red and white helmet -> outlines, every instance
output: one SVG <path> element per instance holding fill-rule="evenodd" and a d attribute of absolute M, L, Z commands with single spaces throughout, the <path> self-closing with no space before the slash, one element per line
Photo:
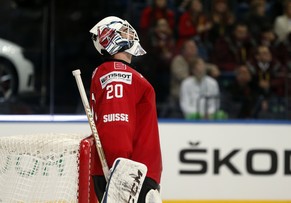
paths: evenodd
<path fill-rule="evenodd" d="M 139 42 L 139 38 L 134 28 L 126 21 L 114 16 L 110 16 L 103 19 L 94 26 L 90 31 L 93 35 L 92 37 L 94 45 L 98 52 L 103 55 L 105 50 L 108 54 L 113 55 L 119 52 L 124 51 L 134 56 L 140 56 L 146 54 L 146 52 L 141 46 Z"/>

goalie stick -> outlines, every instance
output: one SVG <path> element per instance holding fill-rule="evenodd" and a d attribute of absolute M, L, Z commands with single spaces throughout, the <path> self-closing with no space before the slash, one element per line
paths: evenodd
<path fill-rule="evenodd" d="M 72 71 L 72 73 L 75 78 L 79 91 L 81 98 L 87 117 L 90 127 L 94 137 L 99 158 L 101 162 L 102 168 L 106 181 L 108 181 L 109 177 L 110 174 L 109 169 L 101 143 L 98 133 L 93 117 L 91 110 L 86 94 L 83 83 L 81 77 L 81 71 L 78 69 Z"/>

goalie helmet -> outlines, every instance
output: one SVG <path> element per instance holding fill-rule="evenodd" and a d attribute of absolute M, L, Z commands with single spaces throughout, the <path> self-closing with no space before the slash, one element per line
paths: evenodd
<path fill-rule="evenodd" d="M 141 46 L 139 42 L 139 38 L 134 28 L 126 21 L 114 16 L 110 16 L 103 19 L 94 26 L 90 31 L 92 34 L 92 39 L 95 47 L 100 54 L 105 54 L 106 52 L 111 55 L 124 51 L 134 56 L 144 55 L 146 52 Z"/>

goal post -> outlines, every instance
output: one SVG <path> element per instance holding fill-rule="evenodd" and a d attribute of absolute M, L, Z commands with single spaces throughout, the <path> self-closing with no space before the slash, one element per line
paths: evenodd
<path fill-rule="evenodd" d="M 43 203 L 85 203 L 98 202 L 94 191 L 94 187 L 92 177 L 95 174 L 97 153 L 94 139 L 92 136 L 76 134 L 56 134 L 49 134 L 27 135 L 0 137 L 0 202 L 20 202 Z"/>
<path fill-rule="evenodd" d="M 87 138 L 82 140 L 80 145 L 80 149 L 79 170 L 79 191 L 78 202 L 81 203 L 89 202 L 90 203 L 94 203 L 98 202 L 95 191 L 94 190 L 94 185 L 92 177 L 92 175 L 96 174 L 95 171 L 97 169 L 96 162 L 98 156 L 95 144 L 95 140 L 93 136 L 91 136 Z"/>

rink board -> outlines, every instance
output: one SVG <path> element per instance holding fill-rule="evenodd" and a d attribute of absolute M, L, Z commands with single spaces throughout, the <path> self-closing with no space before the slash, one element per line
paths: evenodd
<path fill-rule="evenodd" d="M 175 202 L 188 202 L 218 202 L 258 202 L 291 202 L 291 125 L 276 124 L 226 123 L 221 124 L 211 123 L 160 123 L 160 129 L 164 169 L 162 177 L 162 188 L 161 190 L 164 200 L 180 200 Z"/>
<path fill-rule="evenodd" d="M 164 122 L 159 123 L 163 161 L 163 171 L 161 183 L 161 193 L 164 203 L 220 203 L 224 202 L 243 203 L 276 203 L 291 202 L 291 123 L 254 123 L 250 122 L 214 123 Z M 86 133 L 90 134 L 90 128 L 85 121 L 77 121 L 73 120 L 69 122 L 48 122 L 44 121 L 38 122 L 0 122 L 1 132 L 1 136 L 24 134 L 53 132 L 70 133 Z"/>
<path fill-rule="evenodd" d="M 210 201 L 204 200 L 199 201 L 199 200 L 192 200 L 186 201 L 188 200 L 182 201 L 176 200 L 163 200 L 163 203 L 290 203 L 291 201 L 291 200 L 273 201 L 275 200 L 270 201 L 270 200 L 263 201 L 263 200 L 254 201 L 250 200 L 240 200 L 242 201 L 236 200 L 214 200 Z"/>

